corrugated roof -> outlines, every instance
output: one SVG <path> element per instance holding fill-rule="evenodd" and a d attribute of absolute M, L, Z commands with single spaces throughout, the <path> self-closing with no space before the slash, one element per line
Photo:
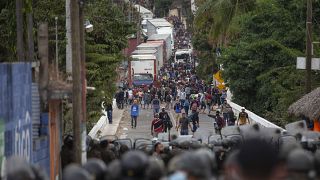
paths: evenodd
<path fill-rule="evenodd" d="M 170 34 L 155 34 L 151 35 L 148 39 L 149 40 L 165 40 L 170 36 L 172 35 Z"/>
<path fill-rule="evenodd" d="M 159 18 L 157 19 L 149 19 L 148 21 L 156 27 L 172 27 L 172 24 L 168 22 L 168 21 L 163 18 Z"/>

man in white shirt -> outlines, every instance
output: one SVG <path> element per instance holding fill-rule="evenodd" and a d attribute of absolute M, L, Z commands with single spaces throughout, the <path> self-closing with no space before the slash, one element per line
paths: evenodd
<path fill-rule="evenodd" d="M 180 97 L 181 104 L 184 104 L 186 97 L 186 92 L 182 89 L 179 97 Z"/>
<path fill-rule="evenodd" d="M 131 105 L 133 100 L 133 93 L 132 89 L 129 89 L 128 92 L 128 97 L 130 106 Z"/>

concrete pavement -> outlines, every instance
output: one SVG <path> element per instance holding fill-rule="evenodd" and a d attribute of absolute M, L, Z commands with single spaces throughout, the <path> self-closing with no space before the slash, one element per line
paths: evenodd
<path fill-rule="evenodd" d="M 108 114 L 104 111 L 101 112 L 106 115 L 101 116 L 97 123 L 92 129 L 89 133 L 89 137 L 90 136 L 93 138 L 99 138 L 105 136 L 111 136 L 116 135 L 116 133 L 123 115 L 124 111 L 124 109 L 119 109 L 117 108 L 115 100 L 113 102 L 113 114 L 112 112 L 113 118 L 113 123 L 111 124 L 108 123 L 108 120 L 106 114 Z"/>
<path fill-rule="evenodd" d="M 130 113 L 128 109 L 125 109 L 122 120 L 121 121 L 118 130 L 116 134 L 120 139 L 123 138 L 131 138 L 129 139 L 143 138 L 152 139 L 151 130 L 151 123 L 153 119 L 153 113 L 151 109 L 141 109 L 140 114 L 137 121 L 137 128 L 132 130 L 131 125 L 131 120 Z M 195 138 L 200 139 L 205 143 L 208 141 L 208 137 L 212 134 L 214 133 L 213 120 L 213 119 L 209 117 L 205 114 L 199 114 L 200 122 L 200 127 L 194 135 Z M 174 126 L 175 127 L 174 111 L 171 109 L 169 114 L 171 117 L 172 122 Z M 175 134 L 177 135 L 180 133 L 175 130 L 175 128 L 172 128 L 171 130 L 171 134 Z M 189 133 L 191 134 L 191 130 Z"/>

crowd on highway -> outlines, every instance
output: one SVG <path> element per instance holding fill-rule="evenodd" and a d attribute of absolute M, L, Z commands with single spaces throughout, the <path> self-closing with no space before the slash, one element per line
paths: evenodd
<path fill-rule="evenodd" d="M 237 124 L 244 125 L 250 122 L 247 114 L 244 109 L 239 115 L 238 121 L 237 121 L 232 109 L 226 100 L 227 96 L 226 90 L 217 88 L 210 83 L 206 83 L 197 76 L 195 70 L 195 64 L 193 58 L 186 56 L 184 62 L 177 62 L 172 59 L 170 63 L 165 64 L 160 70 L 158 78 L 153 84 L 130 88 L 125 87 L 120 89 L 116 96 L 116 100 L 119 108 L 130 106 L 131 124 L 131 128 L 140 128 L 137 124 L 141 109 L 152 109 L 154 114 L 154 119 L 150 120 L 151 124 L 151 134 L 156 137 L 160 133 L 169 131 L 175 125 L 175 130 L 180 131 L 180 135 L 188 135 L 197 131 L 200 125 L 199 113 L 206 113 L 214 119 L 213 124 L 217 133 L 225 126 L 229 126 Z M 173 16 L 169 18 L 174 24 L 176 48 L 183 48 L 189 43 L 190 39 L 187 32 L 182 24 L 177 17 Z M 175 118 L 171 120 L 167 111 L 174 110 Z M 184 41 L 188 43 L 180 43 Z"/>
<path fill-rule="evenodd" d="M 320 153 L 318 141 L 305 141 L 302 134 L 298 134 L 290 141 L 282 136 L 280 131 L 274 132 L 278 138 L 272 138 L 270 134 L 265 134 L 259 126 L 251 124 L 244 107 L 237 118 L 226 100 L 227 96 L 226 91 L 206 83 L 197 76 L 192 63 L 178 63 L 173 61 L 161 68 L 158 81 L 151 85 L 131 88 L 125 87 L 120 89 L 116 96 L 117 106 L 121 109 L 128 107 L 131 118 L 131 128 L 139 128 L 139 117 L 141 109 L 150 109 L 154 116 L 150 121 L 150 133 L 156 138 L 151 140 L 145 139 L 135 139 L 137 140 L 111 138 L 93 139 L 88 136 L 86 143 L 88 161 L 82 165 L 73 164 L 74 140 L 71 135 L 64 138 L 61 154 L 61 161 L 63 172 L 62 180 L 158 180 L 162 179 L 175 180 L 285 180 L 313 180 L 320 179 Z M 36 167 L 16 158 L 8 159 L 6 167 L 7 179 L 24 180 L 44 180 L 48 179 L 41 167 Z M 200 140 L 192 138 L 183 138 L 183 136 L 193 134 L 201 125 L 200 113 L 205 114 L 213 118 L 213 127 L 216 131 L 217 138 L 204 143 Z M 188 41 L 188 33 L 183 31 L 182 24 L 177 18 L 171 17 L 175 23 L 176 37 L 181 46 L 185 45 L 184 41 Z M 231 126 L 236 128 L 245 127 L 239 134 L 228 137 L 221 134 L 221 128 Z M 156 139 L 159 133 L 168 132 L 173 128 L 178 131 L 181 136 L 171 135 L 168 142 L 161 142 Z M 108 113 L 109 123 L 112 123 L 112 105 L 107 103 L 104 107 Z M 169 111 L 173 112 L 174 119 L 170 118 Z"/>

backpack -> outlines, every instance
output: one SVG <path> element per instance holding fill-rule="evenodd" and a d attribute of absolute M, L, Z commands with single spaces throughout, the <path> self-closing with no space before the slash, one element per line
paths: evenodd
<path fill-rule="evenodd" d="M 171 96 L 169 95 L 166 96 L 166 101 L 169 102 L 171 101 Z"/>
<path fill-rule="evenodd" d="M 187 99 L 184 103 L 184 107 L 189 107 L 190 105 L 188 100 Z"/>
<path fill-rule="evenodd" d="M 159 105 L 160 103 L 161 102 L 157 99 L 156 98 L 153 102 L 153 105 Z"/>
<path fill-rule="evenodd" d="M 181 111 L 181 107 L 180 103 L 176 103 L 176 106 L 175 104 L 174 109 L 176 113 L 180 113 Z"/>
<path fill-rule="evenodd" d="M 219 116 L 220 117 L 216 117 L 216 122 L 218 126 L 219 129 L 223 129 L 221 128 L 224 127 L 224 120 Z"/>
<path fill-rule="evenodd" d="M 170 118 L 167 118 L 165 121 L 165 123 L 169 130 L 170 129 L 174 126 L 173 125 L 171 121 Z"/>
<path fill-rule="evenodd" d="M 189 118 L 193 124 L 195 124 L 199 118 L 198 113 L 199 112 L 194 112 L 196 113 L 192 113 Z"/>

